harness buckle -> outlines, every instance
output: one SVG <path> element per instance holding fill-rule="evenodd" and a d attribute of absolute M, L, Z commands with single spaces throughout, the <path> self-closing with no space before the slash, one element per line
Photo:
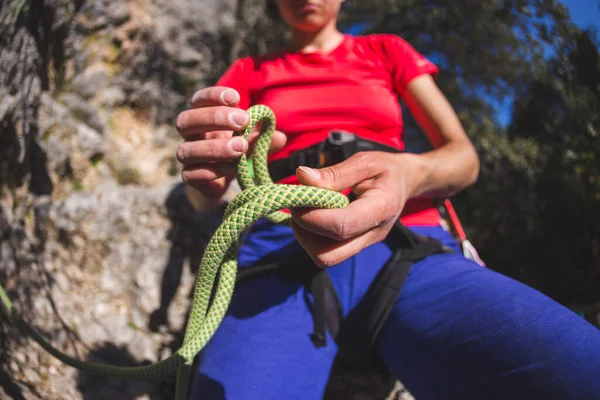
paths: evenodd
<path fill-rule="evenodd" d="M 329 133 L 327 140 L 328 144 L 335 146 L 342 146 L 349 143 L 356 141 L 356 136 L 354 133 L 342 130 L 334 130 Z"/>
<path fill-rule="evenodd" d="M 325 145 L 319 155 L 319 162 L 321 167 L 333 165 L 343 161 L 356 153 L 358 148 L 357 141 L 357 137 L 355 133 L 342 130 L 331 130 L 325 142 Z"/>

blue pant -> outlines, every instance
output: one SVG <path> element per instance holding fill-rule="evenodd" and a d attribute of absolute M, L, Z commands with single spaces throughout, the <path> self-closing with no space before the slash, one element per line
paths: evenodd
<path fill-rule="evenodd" d="M 413 265 L 393 310 L 383 329 L 377 350 L 390 371 L 407 386 L 417 400 L 442 399 L 600 399 L 600 330 L 549 298 L 523 284 L 470 261 L 458 253 L 435 255 Z M 236 289 L 228 314 L 199 357 L 199 367 L 194 377 L 191 400 L 281 399 L 321 400 L 337 349 L 330 336 L 327 347 L 315 348 L 308 337 L 314 326 L 304 288 L 273 276 L 245 282 Z M 376 274 L 392 252 L 384 243 L 377 243 L 328 271 L 339 294 L 344 313 L 348 314 L 362 297 Z M 259 222 L 248 236 L 240 254 L 240 266 L 251 264 L 261 258 L 268 259 L 278 252 L 297 251 L 298 247 L 289 228 Z M 456 248 L 452 237 L 440 227 L 413 227 L 414 231 L 437 238 Z"/>

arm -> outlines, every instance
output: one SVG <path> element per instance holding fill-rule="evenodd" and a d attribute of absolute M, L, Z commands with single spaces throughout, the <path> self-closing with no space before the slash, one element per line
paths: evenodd
<path fill-rule="evenodd" d="M 450 197 L 475 182 L 479 173 L 479 158 L 471 142 L 467 136 L 455 112 L 430 75 L 423 75 L 412 80 L 407 86 L 403 94 L 404 99 L 411 113 L 435 149 L 420 155 L 415 154 L 410 156 L 414 172 L 411 176 L 412 180 L 409 185 L 409 197 L 427 196 L 432 197 Z"/>

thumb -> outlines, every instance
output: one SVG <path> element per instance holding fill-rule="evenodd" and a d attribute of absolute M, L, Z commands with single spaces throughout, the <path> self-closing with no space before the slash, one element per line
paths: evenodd
<path fill-rule="evenodd" d="M 276 130 L 275 130 L 272 138 L 271 145 L 269 151 L 270 154 L 274 153 L 282 149 L 285 145 L 287 141 L 287 136 L 283 132 Z"/>
<path fill-rule="evenodd" d="M 355 155 L 340 163 L 332 166 L 319 169 L 315 169 L 304 166 L 297 167 L 296 174 L 302 184 L 338 191 L 351 188 L 365 180 L 376 176 L 378 172 L 372 162 L 366 162 L 364 155 Z"/>
<path fill-rule="evenodd" d="M 283 148 L 287 142 L 287 138 L 286 134 L 278 130 L 275 130 L 272 137 L 270 146 L 269 150 L 269 154 L 275 153 Z M 251 154 L 254 150 L 255 145 L 257 140 L 260 132 L 258 123 L 251 131 L 248 137 L 248 141 L 249 145 L 247 153 Z"/>

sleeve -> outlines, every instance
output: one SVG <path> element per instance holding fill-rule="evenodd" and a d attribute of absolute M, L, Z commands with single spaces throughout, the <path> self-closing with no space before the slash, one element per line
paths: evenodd
<path fill-rule="evenodd" d="M 240 101 L 238 107 L 242 109 L 248 109 L 251 105 L 250 83 L 253 70 L 253 62 L 251 58 L 247 57 L 236 60 L 225 72 L 219 79 L 216 84 L 216 86 L 222 86 L 234 89 L 240 94 Z"/>
<path fill-rule="evenodd" d="M 384 52 L 391 72 L 393 88 L 401 97 L 410 81 L 417 77 L 425 74 L 429 74 L 435 77 L 439 73 L 439 68 L 415 49 L 407 42 L 403 39 L 394 35 L 384 35 L 382 39 Z"/>

